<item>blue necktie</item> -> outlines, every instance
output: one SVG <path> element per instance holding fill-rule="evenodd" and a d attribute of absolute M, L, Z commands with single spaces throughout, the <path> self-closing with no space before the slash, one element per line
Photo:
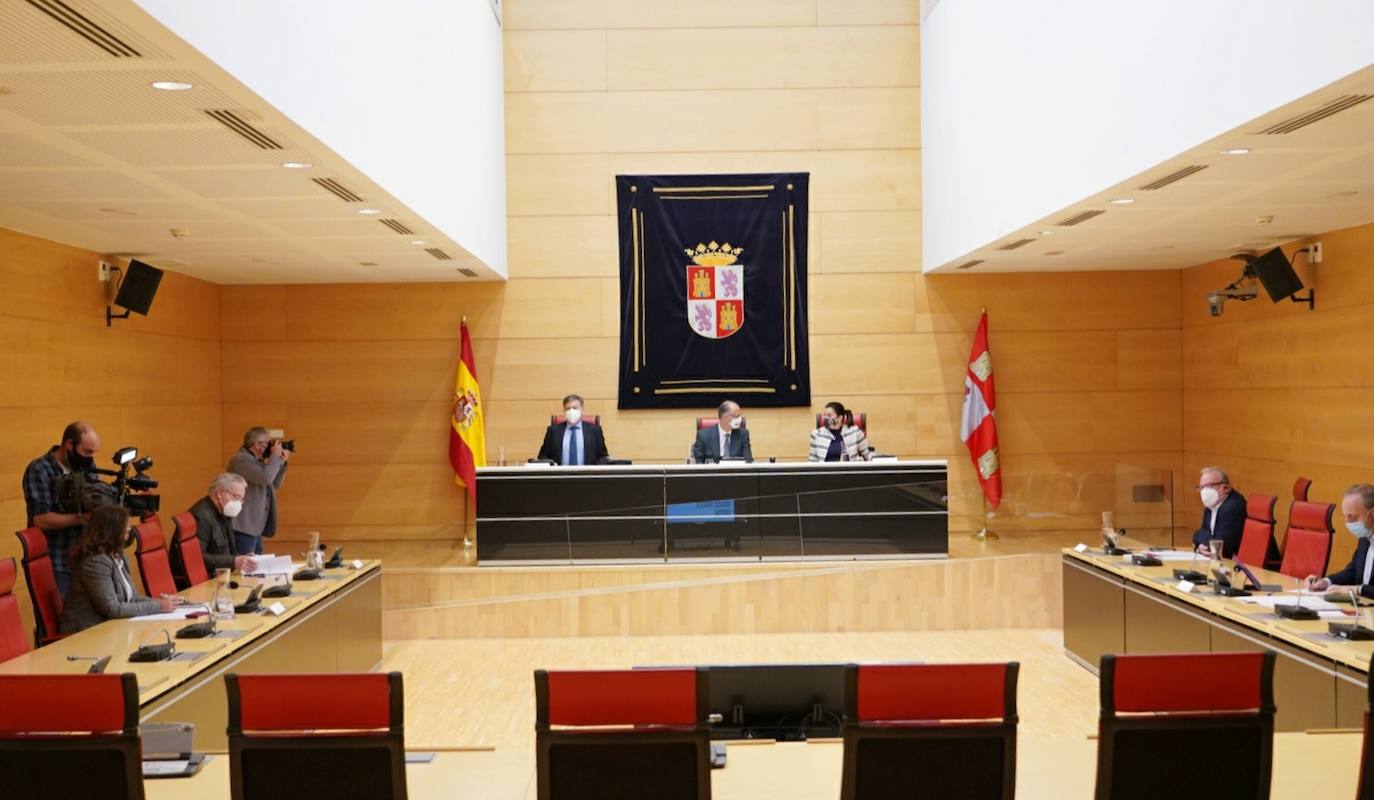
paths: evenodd
<path fill-rule="evenodd" d="M 571 447 L 571 461 L 572 465 L 582 465 L 582 455 L 583 457 L 580 426 L 573 429 L 573 433 Z"/>

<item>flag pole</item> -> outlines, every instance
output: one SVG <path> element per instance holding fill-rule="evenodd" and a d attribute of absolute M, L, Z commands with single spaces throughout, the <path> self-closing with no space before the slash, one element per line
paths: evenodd
<path fill-rule="evenodd" d="M 987 521 L 991 518 L 988 512 L 986 495 L 980 492 L 981 496 L 982 516 L 982 524 L 980 529 L 970 535 L 970 540 L 981 542 L 1000 540 L 1000 536 L 994 531 L 988 529 Z"/>

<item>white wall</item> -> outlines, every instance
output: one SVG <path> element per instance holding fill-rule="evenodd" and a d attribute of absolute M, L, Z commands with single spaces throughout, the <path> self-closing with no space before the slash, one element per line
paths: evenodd
<path fill-rule="evenodd" d="M 141 0 L 135 0 L 146 11 L 501 275 L 507 275 L 502 35 L 488 0 Z"/>
<path fill-rule="evenodd" d="M 924 270 L 933 270 L 1014 230 L 1084 199 L 1205 141 L 1374 62 L 1374 2 L 1355 0 L 945 0 L 927 3 L 928 14 L 921 28 Z"/>

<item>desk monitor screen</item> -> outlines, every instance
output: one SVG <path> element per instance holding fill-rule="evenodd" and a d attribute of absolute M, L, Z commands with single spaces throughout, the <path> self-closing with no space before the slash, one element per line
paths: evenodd
<path fill-rule="evenodd" d="M 712 739 L 770 738 L 784 740 L 838 736 L 841 719 L 844 713 L 845 664 L 772 664 L 759 665 L 713 666 L 709 668 L 710 712 L 721 715 L 721 722 L 713 726 Z"/>

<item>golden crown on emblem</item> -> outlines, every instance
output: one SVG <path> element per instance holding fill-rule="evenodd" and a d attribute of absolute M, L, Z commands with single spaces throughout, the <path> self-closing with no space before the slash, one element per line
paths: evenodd
<path fill-rule="evenodd" d="M 703 266 L 726 266 L 734 263 L 736 259 L 743 251 L 742 247 L 731 247 L 730 243 L 720 244 L 713 241 L 708 244 L 699 244 L 694 248 L 687 248 L 683 251 L 697 264 Z"/>

